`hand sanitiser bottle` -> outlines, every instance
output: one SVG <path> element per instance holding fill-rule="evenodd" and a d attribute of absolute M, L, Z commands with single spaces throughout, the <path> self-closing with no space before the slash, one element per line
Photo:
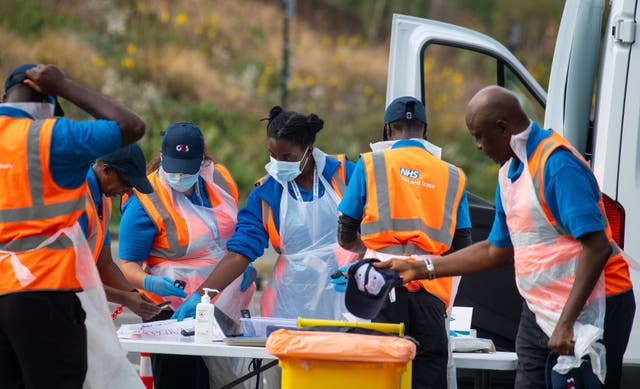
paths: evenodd
<path fill-rule="evenodd" d="M 201 302 L 197 304 L 195 318 L 195 343 L 209 343 L 213 340 L 214 324 L 214 306 L 211 302 L 211 297 L 207 294 L 210 292 L 214 292 L 219 293 L 218 289 L 203 288 L 204 292 L 203 296 L 201 298 Z"/>

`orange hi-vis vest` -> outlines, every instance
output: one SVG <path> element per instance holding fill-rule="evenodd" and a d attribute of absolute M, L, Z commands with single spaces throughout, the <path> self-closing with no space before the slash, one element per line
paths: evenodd
<path fill-rule="evenodd" d="M 548 283 L 562 284 L 558 280 L 571 280 L 564 292 L 568 295 L 575 275 L 566 272 L 572 272 L 582 251 L 582 244 L 562 229 L 549 210 L 544 194 L 544 167 L 551 153 L 558 148 L 564 148 L 570 151 L 589 168 L 588 164 L 569 142 L 555 131 L 550 136 L 542 140 L 529 159 L 528 168 L 532 180 L 536 198 L 546 216 L 545 220 L 536 220 L 534 211 L 519 213 L 521 220 L 516 220 L 514 215 L 507 219 L 515 254 L 516 276 L 525 290 L 525 295 L 545 305 L 552 304 L 547 297 L 535 291 L 550 285 L 540 285 L 536 287 L 526 284 L 536 273 L 545 272 Z M 598 203 L 606 234 L 612 247 L 612 253 L 604 268 L 605 296 L 618 294 L 632 288 L 627 263 L 622 256 L 621 251 L 613 239 L 611 229 L 606 216 L 602 199 Z M 530 230 L 546 236 L 557 236 L 552 240 L 547 239 L 543 242 L 532 241 Z M 507 177 L 500 181 L 501 189 L 503 185 L 512 185 Z M 558 305 L 565 302 L 554 300 Z M 544 234 L 545 229 L 551 230 Z"/>
<path fill-rule="evenodd" d="M 88 235 L 87 239 L 95 261 L 97 262 L 105 240 L 112 214 L 112 200 L 106 196 L 102 196 L 102 207 L 101 211 L 102 217 L 99 216 L 91 190 L 88 190 L 88 198 L 86 202 L 86 210 L 88 222 Z"/>
<path fill-rule="evenodd" d="M 268 233 L 272 246 L 276 252 L 280 253 L 281 244 L 279 231 L 275 224 L 275 220 L 273 216 L 273 211 L 271 207 L 266 201 L 262 200 L 262 221 L 264 229 Z M 331 184 L 338 197 L 342 198 L 346 190 L 346 168 L 345 168 L 347 159 L 345 154 L 339 154 L 335 155 L 327 155 L 327 157 L 334 159 L 341 163 L 334 173 L 331 179 Z M 270 176 L 266 175 L 256 182 L 255 187 L 260 185 Z"/>
<path fill-rule="evenodd" d="M 154 172 L 147 176 L 154 189 L 154 193 L 144 194 L 136 191 L 136 196 L 156 226 L 158 231 L 152 245 L 149 258 L 143 262 L 146 266 L 152 266 L 159 265 L 167 261 L 185 256 L 191 242 L 188 223 L 173 204 L 170 191 L 162 183 L 158 174 Z M 213 182 L 232 197 L 237 209 L 238 195 L 238 189 L 229 171 L 222 164 L 214 163 Z M 205 185 L 211 206 L 211 212 L 216 213 L 216 208 L 225 200 L 220 197 L 209 183 L 205 181 Z M 139 290 L 156 302 L 161 302 L 166 299 L 147 291 Z M 222 237 L 227 239 L 233 231 L 228 231 L 229 236 Z"/>
<path fill-rule="evenodd" d="M 367 199 L 361 223 L 361 239 L 367 248 L 381 253 L 401 256 L 422 255 L 442 255 L 450 249 L 457 223 L 457 212 L 466 184 L 466 178 L 462 170 L 437 158 L 421 147 L 404 147 L 400 148 L 361 154 L 366 176 L 366 187 Z M 454 282 L 450 276 L 434 280 L 420 280 L 420 285 L 427 291 L 438 297 L 449 307 Z M 415 289 L 416 284 L 408 284 L 409 289 Z"/>
<path fill-rule="evenodd" d="M 0 294 L 32 290 L 77 290 L 81 287 L 76 277 L 76 253 L 71 239 L 63 234 L 44 247 L 39 247 L 63 228 L 72 227 L 84 211 L 87 188 L 86 183 L 76 188 L 69 189 L 60 187 L 52 177 L 50 163 L 50 146 L 55 119 L 37 120 L 0 116 L 0 210 Z"/>

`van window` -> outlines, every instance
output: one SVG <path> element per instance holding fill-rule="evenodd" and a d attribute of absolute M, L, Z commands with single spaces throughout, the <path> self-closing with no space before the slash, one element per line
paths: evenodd
<path fill-rule="evenodd" d="M 531 118 L 539 123 L 544 122 L 544 107 L 530 92 L 522 80 L 501 61 L 490 55 L 468 49 L 430 42 L 424 47 L 422 59 L 422 92 L 428 119 L 428 140 L 443 148 L 443 159 L 455 164 L 463 169 L 467 175 L 476 178 L 468 181 L 467 189 L 489 201 L 493 201 L 496 187 L 498 166 L 475 147 L 474 139 L 468 134 L 465 122 L 465 107 L 470 98 L 481 88 L 489 85 L 498 84 L 514 92 Z"/>

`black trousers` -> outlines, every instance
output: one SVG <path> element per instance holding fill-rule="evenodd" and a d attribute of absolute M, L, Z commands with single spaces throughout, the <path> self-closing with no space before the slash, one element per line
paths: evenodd
<path fill-rule="evenodd" d="M 192 356 L 165 354 L 151 354 L 151 360 L 153 375 L 154 389 L 171 389 L 175 388 L 194 389 L 209 389 L 209 372 L 201 356 Z M 159 314 L 146 322 L 170 319 L 173 313 L 173 310 L 162 310 Z"/>
<path fill-rule="evenodd" d="M 417 349 L 416 356 L 413 361 L 412 376 L 412 388 L 430 389 L 434 388 L 447 389 L 448 336 L 445 325 L 446 313 L 445 304 L 438 298 L 422 289 L 416 292 L 408 291 L 405 287 L 395 289 L 396 301 L 391 303 L 388 298 L 380 313 L 373 321 L 389 323 L 405 323 L 405 334 L 417 340 L 420 344 Z"/>
<path fill-rule="evenodd" d="M 81 389 L 84 381 L 87 368 L 87 343 L 85 323 L 85 313 L 78 298 L 74 292 L 66 291 L 48 291 L 44 292 L 20 292 L 0 296 L 0 388 L 40 388 Z"/>
<path fill-rule="evenodd" d="M 623 356 L 628 343 L 635 311 L 635 301 L 633 290 L 629 290 L 606 298 L 606 307 L 603 342 L 606 349 L 606 358 L 607 370 L 604 389 L 619 388 L 621 379 Z M 516 342 L 516 351 L 518 358 L 515 387 L 525 389 L 529 388 L 534 389 L 545 388 L 545 364 L 550 352 L 547 345 L 549 339 L 535 322 L 535 316 L 524 302 Z"/>

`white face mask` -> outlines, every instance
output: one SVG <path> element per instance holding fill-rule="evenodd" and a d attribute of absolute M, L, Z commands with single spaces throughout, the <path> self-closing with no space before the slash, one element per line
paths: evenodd
<path fill-rule="evenodd" d="M 269 163 L 264 166 L 268 174 L 281 183 L 286 183 L 292 181 L 299 176 L 306 165 L 308 158 L 305 160 L 305 157 L 308 154 L 306 150 L 300 161 L 291 162 L 287 161 L 279 161 L 271 157 Z M 301 166 L 303 159 L 306 162 Z"/>
<path fill-rule="evenodd" d="M 175 190 L 182 193 L 186 192 L 190 189 L 197 183 L 198 179 L 198 174 L 194 174 L 192 175 L 188 174 L 176 173 L 165 173 L 165 178 L 168 184 Z"/>
<path fill-rule="evenodd" d="M 22 110 L 26 112 L 35 120 L 41 120 L 49 118 L 54 117 L 55 105 L 51 103 L 43 102 L 14 102 L 2 104 L 5 106 L 16 108 Z"/>

